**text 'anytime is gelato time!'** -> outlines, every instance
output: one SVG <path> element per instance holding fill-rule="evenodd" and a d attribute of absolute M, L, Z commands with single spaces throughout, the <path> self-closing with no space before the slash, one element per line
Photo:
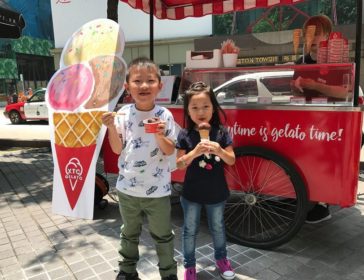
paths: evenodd
<path fill-rule="evenodd" d="M 116 22 L 106 19 L 98 19 L 87 23 L 74 33 L 68 41 L 62 52 L 59 70 L 53 76 L 47 88 L 46 100 L 49 106 L 49 119 L 51 130 L 51 138 L 54 163 L 54 183 L 52 204 L 53 212 L 64 215 L 85 218 L 93 218 L 93 208 L 95 181 L 95 169 L 97 159 L 102 143 L 106 128 L 102 127 L 101 117 L 104 112 L 113 110 L 123 90 L 126 71 L 126 64 L 122 57 L 125 44 L 124 34 Z"/>

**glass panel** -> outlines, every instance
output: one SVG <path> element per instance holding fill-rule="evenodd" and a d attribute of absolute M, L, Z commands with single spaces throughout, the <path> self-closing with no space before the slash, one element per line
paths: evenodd
<path fill-rule="evenodd" d="M 238 103 L 253 103 L 295 105 L 299 104 L 316 105 L 324 105 L 353 106 L 353 85 L 355 74 L 354 64 L 348 63 L 342 63 L 338 64 L 322 64 L 300 65 L 283 65 L 260 67 L 213 68 L 196 69 L 192 68 L 188 68 L 184 70 L 179 90 L 179 101 L 183 100 L 183 95 L 186 89 L 194 82 L 201 81 L 211 86 L 216 94 L 219 102 L 235 104 Z M 243 98 L 235 98 L 249 96 L 247 99 Z"/>

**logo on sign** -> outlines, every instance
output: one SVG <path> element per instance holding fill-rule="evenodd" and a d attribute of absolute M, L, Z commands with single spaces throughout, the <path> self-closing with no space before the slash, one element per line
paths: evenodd
<path fill-rule="evenodd" d="M 70 205 L 73 210 L 76 205 L 82 190 L 85 184 L 86 179 L 88 175 L 90 166 L 92 160 L 96 145 L 95 144 L 90 146 L 84 147 L 64 147 L 56 144 L 55 147 L 58 160 L 58 164 L 61 171 L 61 176 L 64 188 Z"/>
<path fill-rule="evenodd" d="M 79 159 L 75 158 L 71 158 L 65 168 L 65 179 L 68 179 L 72 189 L 74 191 L 78 182 L 81 181 L 83 181 L 83 175 L 82 177 L 83 172 L 83 169 Z"/>

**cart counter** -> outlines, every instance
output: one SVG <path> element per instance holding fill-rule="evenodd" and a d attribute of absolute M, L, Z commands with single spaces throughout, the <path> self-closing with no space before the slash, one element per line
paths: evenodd
<path fill-rule="evenodd" d="M 270 150 L 285 158 L 300 174 L 306 186 L 309 200 L 335 204 L 345 207 L 352 206 L 356 201 L 360 155 L 362 118 L 361 108 L 347 107 L 275 106 L 224 106 L 223 108 L 227 116 L 227 127 L 233 140 L 234 148 L 247 147 L 255 147 Z M 235 177 L 241 177 L 239 169 L 239 159 L 237 156 L 237 164 L 229 172 L 228 177 L 231 189 L 237 189 L 242 187 Z M 167 106 L 172 112 L 178 125 L 183 126 L 183 112 L 181 106 Z M 182 181 L 183 177 L 179 171 L 172 175 L 173 181 Z M 276 186 L 270 182 L 272 189 Z"/>
<path fill-rule="evenodd" d="M 283 65 L 269 67 L 185 69 L 181 82 L 177 104 L 181 104 L 185 92 L 192 83 L 201 81 L 211 86 L 219 102 L 227 116 L 227 126 L 232 137 L 236 153 L 242 148 L 247 147 L 261 148 L 284 158 L 299 174 L 306 188 L 309 200 L 329 203 L 347 207 L 355 204 L 358 181 L 362 127 L 362 108 L 353 106 L 353 82 L 355 78 L 354 64 L 346 63 L 344 64 Z M 233 168 L 227 167 L 230 188 L 246 192 L 250 182 L 242 182 L 242 177 L 247 176 L 242 170 L 247 167 L 238 160 Z M 167 106 L 172 112 L 177 123 L 183 127 L 183 114 L 181 106 Z M 270 194 L 283 187 L 269 182 L 270 187 L 264 190 Z M 183 177 L 179 172 L 173 175 L 174 180 L 181 181 Z"/>

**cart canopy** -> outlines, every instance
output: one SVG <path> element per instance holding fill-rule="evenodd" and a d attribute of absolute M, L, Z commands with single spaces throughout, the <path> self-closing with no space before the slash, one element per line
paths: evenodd
<path fill-rule="evenodd" d="M 241 11 L 258 8 L 266 8 L 277 5 L 290 5 L 305 1 L 306 0 L 218 0 L 220 1 L 212 0 L 154 0 L 154 10 L 153 14 L 160 19 L 164 19 L 179 20 L 188 17 L 200 17 L 211 14 L 222 14 L 237 11 Z M 150 0 L 119 0 L 128 4 L 133 8 L 142 10 L 149 14 L 150 12 Z"/>

